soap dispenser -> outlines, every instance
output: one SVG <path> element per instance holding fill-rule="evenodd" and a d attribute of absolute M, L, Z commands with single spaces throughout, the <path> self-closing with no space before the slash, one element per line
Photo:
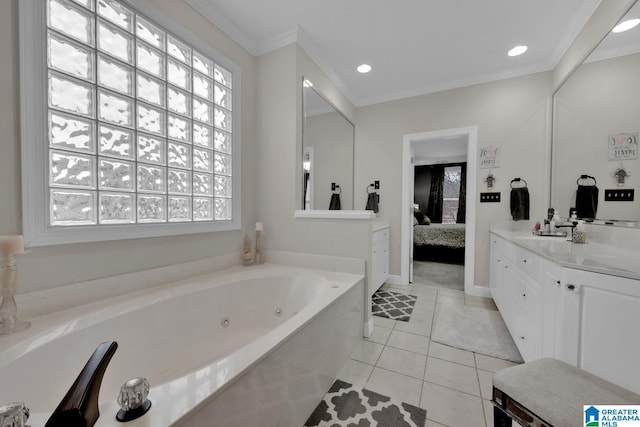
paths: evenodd
<path fill-rule="evenodd" d="M 587 242 L 586 239 L 587 239 L 586 232 L 584 224 L 584 221 L 580 220 L 578 220 L 575 229 L 573 233 L 573 243 L 583 244 Z"/>

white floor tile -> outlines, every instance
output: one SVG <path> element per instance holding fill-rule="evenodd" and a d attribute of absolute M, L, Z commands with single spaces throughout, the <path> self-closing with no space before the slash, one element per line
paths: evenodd
<path fill-rule="evenodd" d="M 412 319 L 408 322 L 398 321 L 393 329 L 396 330 L 412 333 L 425 336 L 430 336 L 431 330 L 432 322 L 423 320 Z"/>
<path fill-rule="evenodd" d="M 493 409 L 493 405 L 491 402 L 487 400 L 483 400 L 483 404 L 485 416 L 486 423 L 487 427 L 493 427 L 494 425 Z M 514 422 L 513 423 L 513 427 L 515 427 L 519 425 L 518 423 Z"/>
<path fill-rule="evenodd" d="M 401 374 L 376 367 L 373 371 L 365 387 L 367 389 L 390 397 L 397 400 L 411 404 L 416 406 L 420 406 L 420 399 L 423 381 Z"/>
<path fill-rule="evenodd" d="M 413 294 L 419 297 L 429 300 L 435 300 L 437 295 L 437 289 L 433 287 L 422 285 L 415 285 L 412 291 Z"/>
<path fill-rule="evenodd" d="M 429 356 L 448 361 L 470 366 L 475 368 L 475 361 L 473 353 L 468 351 L 463 350 L 448 346 L 432 341 L 429 350 Z"/>
<path fill-rule="evenodd" d="M 516 363 L 492 357 L 476 353 L 475 352 L 476 364 L 477 368 L 480 369 L 492 372 L 496 372 L 502 369 L 512 366 L 516 365 Z"/>
<path fill-rule="evenodd" d="M 426 381 L 467 393 L 480 397 L 480 392 L 476 370 L 475 368 L 470 367 L 430 357 L 428 359 L 424 380 Z"/>
<path fill-rule="evenodd" d="M 361 362 L 367 363 L 373 365 L 375 365 L 384 347 L 384 346 L 378 343 L 373 342 L 362 339 L 358 345 L 351 356 L 351 358 Z"/>
<path fill-rule="evenodd" d="M 465 305 L 465 300 L 463 296 L 459 296 L 441 295 L 439 294 L 437 298 L 437 303 L 448 305 Z"/>
<path fill-rule="evenodd" d="M 483 308 L 493 310 L 497 310 L 497 307 L 492 299 L 488 298 L 484 298 L 476 297 L 465 296 L 465 301 L 467 306 Z"/>
<path fill-rule="evenodd" d="M 493 388 L 492 381 L 493 377 L 493 373 L 485 371 L 478 369 L 477 372 L 479 380 L 481 395 L 482 399 L 491 400 L 492 398 Z"/>
<path fill-rule="evenodd" d="M 479 397 L 474 396 L 424 381 L 424 383 L 420 406 L 427 410 L 427 418 L 451 427 L 485 427 L 485 419 L 483 410 L 482 401 Z"/>
<path fill-rule="evenodd" d="M 436 299 L 423 299 L 423 297 L 418 296 L 417 300 L 414 306 L 414 310 L 418 310 L 435 311 Z"/>
<path fill-rule="evenodd" d="M 444 295 L 456 297 L 464 297 L 465 295 L 464 291 L 455 290 L 443 288 L 439 289 L 438 290 L 438 296 Z"/>
<path fill-rule="evenodd" d="M 367 340 L 381 344 L 386 344 L 392 330 L 392 329 L 380 326 L 375 326 L 373 333 L 370 337 L 366 338 Z"/>
<path fill-rule="evenodd" d="M 422 380 L 424 376 L 425 367 L 427 360 L 427 356 L 387 346 L 384 349 L 376 365 L 378 367 L 406 375 Z"/>
<path fill-rule="evenodd" d="M 352 359 L 350 359 L 343 367 L 337 378 L 357 386 L 360 387 L 364 387 L 369 378 L 374 367 L 373 365 L 368 364 Z"/>
<path fill-rule="evenodd" d="M 427 355 L 429 348 L 429 337 L 414 334 L 396 330 L 393 330 L 386 345 L 417 353 Z"/>
<path fill-rule="evenodd" d="M 411 319 L 418 320 L 428 321 L 432 321 L 434 315 L 435 305 L 430 309 L 418 308 L 414 308 L 411 314 Z"/>
<path fill-rule="evenodd" d="M 396 324 L 396 320 L 395 320 L 388 318 L 377 316 L 372 316 L 373 320 L 374 326 L 379 326 L 392 329 L 395 325 Z"/>

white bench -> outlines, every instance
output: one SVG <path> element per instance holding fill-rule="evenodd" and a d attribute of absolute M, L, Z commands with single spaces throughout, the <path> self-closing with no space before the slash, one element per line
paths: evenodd
<path fill-rule="evenodd" d="M 559 360 L 546 358 L 533 361 L 501 370 L 493 376 L 494 427 L 510 427 L 513 419 L 524 426 L 547 427 L 572 427 L 584 425 L 584 405 L 640 405 L 640 395 L 632 392 L 594 375 Z"/>

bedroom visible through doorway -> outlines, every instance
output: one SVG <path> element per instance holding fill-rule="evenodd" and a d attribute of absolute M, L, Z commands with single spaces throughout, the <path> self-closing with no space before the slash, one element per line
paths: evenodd
<path fill-rule="evenodd" d="M 467 162 L 467 158 L 475 159 L 477 151 L 477 128 L 469 127 L 405 135 L 403 151 L 403 200 L 408 208 L 402 219 L 401 275 L 402 283 L 425 282 L 437 286 L 460 290 L 473 295 L 478 294 L 474 284 L 475 208 L 474 202 L 476 166 L 474 161 Z M 472 203 L 467 204 L 467 194 L 471 195 L 469 199 Z"/>

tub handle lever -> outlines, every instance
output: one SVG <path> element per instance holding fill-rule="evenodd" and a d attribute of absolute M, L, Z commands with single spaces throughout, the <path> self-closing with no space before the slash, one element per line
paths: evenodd
<path fill-rule="evenodd" d="M 65 396 L 47 422 L 44 427 L 90 427 L 94 425 L 99 417 L 98 400 L 100 387 L 106 369 L 118 346 L 116 341 L 101 343 L 96 349 Z"/>

